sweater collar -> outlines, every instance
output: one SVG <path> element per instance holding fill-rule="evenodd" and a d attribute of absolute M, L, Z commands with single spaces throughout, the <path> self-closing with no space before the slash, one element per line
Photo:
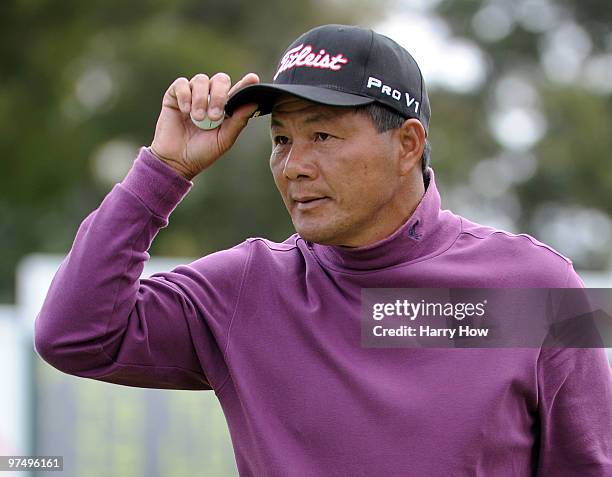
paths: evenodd
<path fill-rule="evenodd" d="M 350 270 L 376 270 L 414 261 L 424 260 L 443 252 L 450 247 L 457 237 L 461 229 L 459 217 L 447 210 L 441 210 L 441 199 L 435 181 L 433 169 L 428 168 L 429 181 L 426 190 L 417 207 L 408 220 L 391 235 L 375 243 L 361 247 L 330 246 L 307 242 L 309 247 L 323 264 L 332 268 Z"/>

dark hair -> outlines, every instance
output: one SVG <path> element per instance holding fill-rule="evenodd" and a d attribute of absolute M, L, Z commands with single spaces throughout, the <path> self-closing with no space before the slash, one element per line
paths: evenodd
<path fill-rule="evenodd" d="M 377 103 L 372 103 L 368 105 L 356 108 L 357 111 L 365 113 L 371 118 L 378 132 L 383 133 L 392 129 L 399 128 L 404 122 L 406 118 L 386 107 Z M 425 180 L 426 175 L 426 170 L 430 162 L 430 158 L 431 146 L 430 142 L 427 138 L 425 144 L 421 160 L 421 169 Z"/>

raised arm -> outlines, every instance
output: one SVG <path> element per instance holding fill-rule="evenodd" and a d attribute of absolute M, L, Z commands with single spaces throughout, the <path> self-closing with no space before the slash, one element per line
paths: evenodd
<path fill-rule="evenodd" d="M 177 79 L 165 93 L 153 143 L 156 155 L 148 148 L 142 148 L 132 168 L 122 183 L 115 186 L 96 211 L 92 212 L 81 225 L 71 249 L 54 278 L 42 308 L 35 322 L 35 346 L 41 357 L 58 369 L 71 374 L 130 386 L 187 389 L 212 389 L 226 376 L 223 359 L 227 325 L 239 297 L 241 275 L 248 264 L 248 246 L 242 246 L 207 257 L 169 272 L 140 280 L 148 249 L 159 230 L 168 224 L 169 215 L 192 186 L 190 179 L 215 161 L 232 146 L 255 107 L 244 106 L 215 130 L 200 130 L 192 123 L 189 114 L 207 107 L 223 107 L 230 91 L 228 77 L 220 74 L 209 81 L 205 75 L 198 75 L 190 81 Z M 248 75 L 234 87 L 240 87 L 258 80 L 255 75 Z M 194 119 L 201 119 L 203 114 L 195 112 Z"/>

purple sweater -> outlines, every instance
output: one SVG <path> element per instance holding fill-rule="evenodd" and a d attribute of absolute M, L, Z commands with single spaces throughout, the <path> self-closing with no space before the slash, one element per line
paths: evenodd
<path fill-rule="evenodd" d="M 192 185 L 143 148 L 123 183 L 116 185 L 99 207 L 81 224 L 72 248 L 56 275 L 35 325 L 35 345 L 42 358 L 65 373 L 129 386 L 200 390 L 213 389 L 226 415 L 240 475 L 245 476 L 607 476 L 612 476 L 612 377 L 604 349 L 374 349 L 360 346 L 360 292 L 361 288 L 456 287 L 582 287 L 570 261 L 528 235 L 515 235 L 479 225 L 440 208 L 440 198 L 433 176 L 416 212 L 395 234 L 371 246 L 351 249 L 310 243 L 295 235 L 278 244 L 257 237 L 170 271 L 139 280 L 152 240 Z"/>

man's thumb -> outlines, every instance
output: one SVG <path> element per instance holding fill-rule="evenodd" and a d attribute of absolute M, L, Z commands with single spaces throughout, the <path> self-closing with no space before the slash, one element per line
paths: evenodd
<path fill-rule="evenodd" d="M 257 110 L 259 105 L 253 104 L 246 104 L 236 109 L 232 115 L 224 121 L 219 131 L 219 141 L 224 153 L 233 145 L 241 131 L 246 127 L 248 121 Z"/>

